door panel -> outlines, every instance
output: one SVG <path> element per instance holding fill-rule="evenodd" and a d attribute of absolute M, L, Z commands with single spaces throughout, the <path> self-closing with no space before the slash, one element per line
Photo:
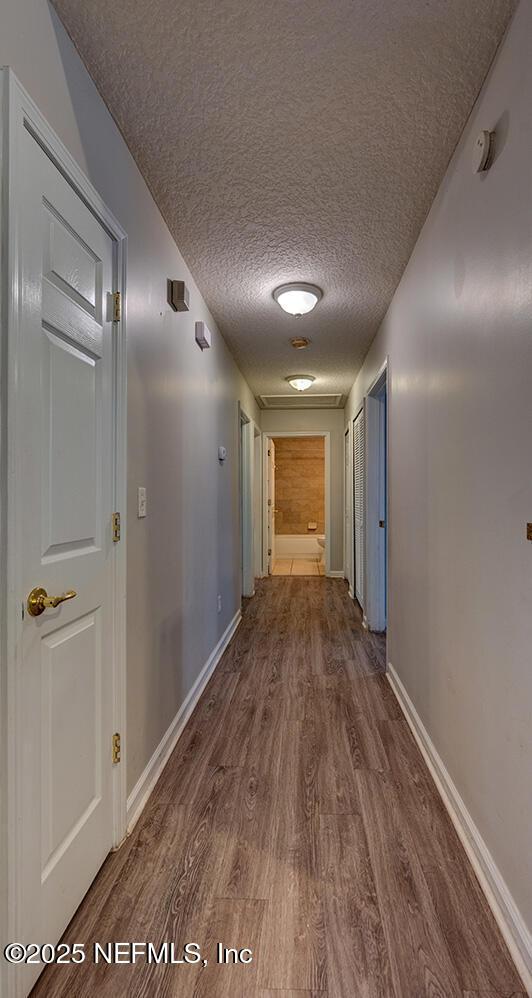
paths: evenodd
<path fill-rule="evenodd" d="M 100 411 L 101 381 L 101 366 L 94 357 L 88 356 L 84 350 L 44 328 L 42 453 L 50 456 L 44 463 L 42 481 L 43 555 L 48 558 L 58 553 L 79 553 L 80 545 L 96 545 L 99 525 L 101 521 L 101 494 L 98 457 L 101 453 Z M 68 465 L 64 462 L 68 454 Z"/>
<path fill-rule="evenodd" d="M 43 713 L 41 736 L 42 784 L 42 883 L 46 883 L 74 835 L 88 818 L 101 797 L 101 733 L 99 704 L 101 697 L 101 638 L 98 613 L 92 613 L 50 634 L 42 640 L 41 682 Z M 72 748 L 76 747 L 76 773 L 73 781 L 71 769 Z M 63 789 L 69 787 L 68 795 Z"/>
<path fill-rule="evenodd" d="M 88 312 L 97 321 L 101 321 L 102 263 L 80 237 L 57 212 L 51 204 L 44 200 L 45 213 L 43 279 L 55 286 Z"/>
<path fill-rule="evenodd" d="M 35 586 L 44 587 L 50 597 L 75 589 L 77 596 L 36 617 L 24 613 L 18 676 L 16 734 L 19 768 L 17 785 L 21 871 L 19 938 L 24 942 L 57 942 L 113 844 L 112 803 L 113 548 L 111 526 L 114 498 L 114 454 L 113 323 L 107 320 L 106 296 L 113 290 L 114 246 L 111 238 L 28 131 L 24 130 L 20 204 L 19 259 L 22 293 L 17 401 L 18 439 L 25 444 L 17 465 L 17 493 L 24 498 L 19 514 L 21 603 Z M 38 968 L 27 968 L 29 986 Z"/>

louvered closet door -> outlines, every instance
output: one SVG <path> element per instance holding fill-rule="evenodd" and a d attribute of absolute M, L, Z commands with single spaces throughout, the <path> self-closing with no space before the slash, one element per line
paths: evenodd
<path fill-rule="evenodd" d="M 365 487 L 365 410 L 364 407 L 354 421 L 353 446 L 354 500 L 354 511 L 353 515 L 354 525 L 355 567 L 355 596 L 363 609 L 365 605 Z"/>

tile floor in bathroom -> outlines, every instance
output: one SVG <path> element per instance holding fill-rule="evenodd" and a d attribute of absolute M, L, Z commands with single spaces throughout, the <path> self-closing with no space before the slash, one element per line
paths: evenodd
<path fill-rule="evenodd" d="M 325 567 L 319 555 L 309 555 L 296 558 L 280 558 L 275 561 L 272 573 L 275 576 L 325 576 Z"/>

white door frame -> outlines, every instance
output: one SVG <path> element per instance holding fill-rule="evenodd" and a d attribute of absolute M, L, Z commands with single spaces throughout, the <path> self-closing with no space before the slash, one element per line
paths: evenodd
<path fill-rule="evenodd" d="M 362 536 L 363 549 L 361 557 L 363 578 L 361 587 L 356 565 L 357 561 L 357 549 L 355 527 L 355 460 L 354 456 L 355 436 L 355 425 L 358 419 L 362 415 L 364 419 L 364 456 L 366 451 L 365 418 L 365 395 L 355 412 L 351 422 L 352 464 L 352 481 L 351 485 L 352 499 L 352 514 L 351 525 L 353 540 L 353 598 L 357 600 L 361 609 L 363 627 L 367 626 L 365 610 L 357 595 L 362 592 L 364 605 L 365 603 L 366 569 L 365 551 L 366 537 L 366 503 L 364 498 L 363 516 L 364 516 Z M 363 486 L 365 497 L 366 483 L 366 468 L 364 464 L 364 479 Z"/>
<path fill-rule="evenodd" d="M 253 427 L 253 549 L 253 567 L 255 579 L 263 576 L 262 557 L 263 546 L 262 537 L 262 445 L 261 432 L 258 426 L 254 422 Z"/>
<path fill-rule="evenodd" d="M 366 597 L 365 616 L 368 628 L 375 631 L 382 631 L 386 629 L 386 592 L 388 572 L 387 558 L 388 554 L 386 540 L 388 532 L 388 514 L 389 510 L 388 489 L 389 476 L 388 469 L 388 428 L 387 423 L 389 416 L 388 381 L 388 360 L 387 357 L 366 394 L 366 511 L 365 522 L 366 544 L 366 576 L 365 587 Z M 384 511 L 385 529 L 378 526 L 383 514 L 381 503 L 383 483 L 382 478 L 383 470 L 386 484 L 386 507 Z M 383 410 L 382 403 L 378 398 L 386 390 L 386 423 L 383 422 Z M 385 447 L 386 466 L 382 467 L 383 447 Z"/>
<path fill-rule="evenodd" d="M 354 578 L 353 563 L 354 547 L 353 524 L 353 452 L 352 421 L 345 426 L 344 437 L 344 573 L 349 586 L 349 595 L 354 600 L 354 591 L 353 584 Z M 345 450 L 347 446 L 347 468 L 345 458 Z"/>
<path fill-rule="evenodd" d="M 114 241 L 114 290 L 121 293 L 122 320 L 115 324 L 114 351 L 114 388 L 115 509 L 121 513 L 121 540 L 113 548 L 113 655 L 109 667 L 112 671 L 113 705 L 113 730 L 122 734 L 122 762 L 113 771 L 113 845 L 117 847 L 126 834 L 126 505 L 127 488 L 125 291 L 126 287 L 126 234 L 10 69 L 4 67 L 0 72 L 0 220 L 4 251 L 0 261 L 2 341 L 0 357 L 0 378 L 2 405 L 0 412 L 0 592 L 0 629 L 2 637 L 0 648 L 0 803 L 3 816 L 1 828 L 0 881 L 6 886 L 1 895 L 0 929 L 5 942 L 16 939 L 19 928 L 18 873 L 22 859 L 19 854 L 17 828 L 17 785 L 21 771 L 15 726 L 22 621 L 21 606 L 22 594 L 19 581 L 22 496 L 18 479 L 16 457 L 22 443 L 18 439 L 16 394 L 20 313 L 20 304 L 23 292 L 19 267 L 19 219 L 17 209 L 22 195 L 19 187 L 21 144 L 24 130 L 28 130 Z M 6 973 L 1 993 L 15 997 L 19 992 L 16 975 Z"/>
<path fill-rule="evenodd" d="M 268 448 L 270 440 L 281 437 L 323 437 L 325 442 L 325 574 L 337 576 L 337 572 L 331 573 L 330 567 L 331 527 L 331 487 L 330 464 L 330 431 L 326 430 L 298 431 L 270 431 L 263 431 L 263 574 L 268 576 L 268 550 L 267 531 L 268 523 L 267 487 L 268 479 Z M 341 571 L 341 577 L 345 574 Z"/>
<path fill-rule="evenodd" d="M 255 591 L 254 578 L 253 517 L 253 499 L 254 481 L 253 470 L 254 448 L 254 425 L 239 403 L 240 460 L 240 505 L 241 553 L 242 557 L 241 586 L 242 596 L 249 597 L 253 596 Z"/>

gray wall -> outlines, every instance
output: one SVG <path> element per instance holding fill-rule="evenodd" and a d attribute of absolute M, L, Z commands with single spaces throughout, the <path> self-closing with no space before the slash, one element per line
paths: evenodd
<path fill-rule="evenodd" d="M 345 417 L 349 420 L 388 353 L 390 365 L 390 580 L 389 659 L 400 676 L 527 923 L 532 929 L 532 721 L 532 544 L 526 540 L 526 522 L 532 520 L 532 126 L 532 3 L 522 3 L 460 142 L 390 308 L 349 399 Z M 492 169 L 484 175 L 472 175 L 472 147 L 479 129 L 497 129 L 497 151 Z"/>
<path fill-rule="evenodd" d="M 303 432 L 330 431 L 331 463 L 331 512 L 330 571 L 343 571 L 343 537 L 344 521 L 343 517 L 344 465 L 344 410 L 288 410 L 270 411 L 264 410 L 262 414 L 261 427 L 267 433 L 299 431 Z"/>
<path fill-rule="evenodd" d="M 10 66 L 128 233 L 128 285 L 127 318 L 129 397 L 128 401 L 129 463 L 128 540 L 128 789 L 132 788 L 215 645 L 240 605 L 240 552 L 238 494 L 238 400 L 257 423 L 260 414 L 181 257 L 120 134 L 53 11 L 44 0 L 13 0 L 2 4 L 0 31 L 0 64 Z M 173 314 L 166 303 L 166 277 L 185 278 L 191 289 L 191 309 L 188 315 Z M 193 322 L 203 318 L 214 333 L 212 349 L 202 353 L 195 344 Z M 136 488 L 140 484 L 148 489 L 148 518 L 136 519 Z M 216 457 L 219 443 L 228 447 L 228 462 L 221 468 Z M 217 594 L 222 593 L 223 611 L 217 614 Z"/>

